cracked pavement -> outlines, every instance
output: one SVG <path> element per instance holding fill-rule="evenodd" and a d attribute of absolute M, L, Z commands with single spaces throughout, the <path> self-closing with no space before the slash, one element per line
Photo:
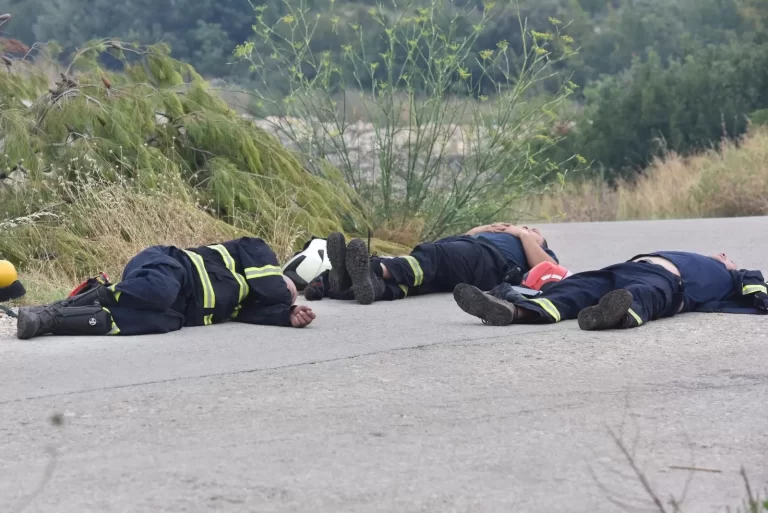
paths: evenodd
<path fill-rule="evenodd" d="M 324 300 L 312 304 L 319 316 L 307 330 L 231 325 L 189 329 L 163 336 L 111 338 L 48 337 L 26 341 L 0 338 L 0 511 L 132 512 L 273 511 L 441 511 L 616 511 L 622 505 L 652 509 L 652 504 L 610 433 L 615 433 L 636 460 L 663 501 L 686 490 L 684 511 L 720 511 L 740 507 L 745 495 L 740 469 L 745 467 L 753 488 L 762 493 L 768 485 L 768 433 L 764 411 L 768 390 L 768 329 L 765 316 L 687 314 L 624 332 L 583 333 L 572 320 L 553 326 L 490 327 L 463 313 L 446 294 L 368 306 Z M 539 225 L 564 265 L 575 271 L 606 265 L 649 250 L 724 251 L 744 267 L 768 270 L 768 218 L 681 221 Z"/>

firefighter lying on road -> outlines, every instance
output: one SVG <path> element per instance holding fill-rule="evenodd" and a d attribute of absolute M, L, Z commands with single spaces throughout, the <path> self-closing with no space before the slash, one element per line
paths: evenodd
<path fill-rule="evenodd" d="M 292 281 L 284 276 L 273 251 L 261 238 L 242 238 L 209 246 L 185 249 L 172 246 L 152 246 L 139 253 L 126 265 L 121 282 L 113 285 L 97 282 L 75 296 L 46 306 L 21 308 L 18 315 L 17 338 L 26 339 L 45 334 L 68 335 L 98 335 L 113 334 L 132 335 L 170 332 L 189 326 L 212 325 L 230 320 L 243 323 L 303 328 L 310 324 L 316 316 L 309 307 L 295 305 L 297 291 Z"/>
<path fill-rule="evenodd" d="M 468 283 L 487 291 L 503 282 L 519 284 L 526 273 L 542 262 L 558 263 L 557 257 L 538 230 L 505 223 L 495 223 L 472 229 L 465 234 L 420 244 L 407 256 L 388 258 L 371 257 L 364 242 L 359 239 L 352 239 L 347 245 L 342 233 L 332 233 L 327 240 L 327 252 L 332 267 L 327 273 L 312 282 L 304 291 L 308 300 L 329 297 L 336 299 L 354 299 L 363 305 L 382 300 L 397 300 L 408 296 L 439 292 L 450 292 L 458 283 Z"/>
<path fill-rule="evenodd" d="M 569 319 L 577 319 L 581 330 L 625 329 L 637 327 L 649 321 L 686 312 L 714 312 L 748 314 L 768 314 L 768 290 L 761 271 L 741 270 L 724 253 L 708 256 L 687 252 L 663 251 L 639 255 L 626 262 L 609 266 L 599 270 L 577 273 L 549 287 L 535 298 L 525 298 L 509 288 L 502 285 L 487 293 L 468 284 L 458 285 L 454 290 L 454 298 L 461 309 L 491 325 L 499 326 L 517 323 L 554 323 Z"/>

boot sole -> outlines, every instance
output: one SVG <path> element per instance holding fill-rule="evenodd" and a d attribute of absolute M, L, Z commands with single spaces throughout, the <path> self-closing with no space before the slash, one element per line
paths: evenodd
<path fill-rule="evenodd" d="M 352 239 L 346 249 L 346 268 L 352 282 L 351 289 L 355 299 L 361 304 L 367 305 L 373 303 L 375 299 L 375 292 L 370 273 L 370 261 L 367 249 L 364 242 L 359 239 Z"/>
<path fill-rule="evenodd" d="M 614 328 L 619 325 L 630 308 L 633 301 L 633 297 L 630 292 L 625 289 L 618 289 L 605 294 L 600 300 L 598 304 L 584 309 L 578 314 L 578 321 L 579 327 L 583 330 L 602 330 Z"/>
<path fill-rule="evenodd" d="M 453 295 L 456 302 L 463 311 L 471 315 L 484 320 L 490 325 L 497 326 L 504 326 L 512 324 L 515 319 L 515 315 L 514 306 L 504 301 L 484 293 L 479 289 L 468 284 L 459 284 L 454 288 Z"/>
<path fill-rule="evenodd" d="M 34 322 L 37 320 L 37 316 L 27 308 L 20 308 L 18 313 L 17 322 L 17 338 L 24 340 L 32 338 L 38 330 L 39 322 Z"/>
<path fill-rule="evenodd" d="M 351 281 L 346 268 L 346 242 L 342 233 L 335 232 L 328 235 L 326 247 L 331 265 L 331 269 L 329 273 L 329 280 L 331 292 L 339 294 L 348 289 L 351 285 Z"/>

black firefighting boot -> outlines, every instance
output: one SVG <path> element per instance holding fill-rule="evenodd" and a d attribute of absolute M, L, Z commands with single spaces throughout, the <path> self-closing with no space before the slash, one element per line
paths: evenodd
<path fill-rule="evenodd" d="M 602 297 L 597 305 L 587 307 L 580 311 L 578 315 L 578 322 L 580 329 L 585 330 L 627 329 L 640 325 L 629 312 L 631 306 L 633 302 L 633 296 L 627 289 L 619 289 L 607 293 Z"/>
<path fill-rule="evenodd" d="M 518 315 L 518 311 L 514 304 L 484 292 L 478 288 L 466 283 L 461 283 L 454 288 L 453 295 L 458 306 L 465 312 L 479 318 L 486 324 L 494 326 L 504 326 L 512 324 L 517 320 Z"/>
<path fill-rule="evenodd" d="M 111 314 L 98 305 L 66 307 L 50 305 L 33 310 L 26 308 L 21 308 L 18 315 L 17 326 L 17 339 L 28 339 L 45 334 L 62 335 L 105 335 L 113 329 L 113 323 Z"/>
<path fill-rule="evenodd" d="M 96 284 L 89 289 L 77 295 L 63 299 L 47 305 L 43 305 L 28 307 L 32 311 L 40 312 L 48 306 L 54 306 L 63 308 L 98 305 L 108 307 L 113 306 L 117 304 L 113 294 L 111 290 L 102 284 Z"/>
<path fill-rule="evenodd" d="M 351 290 L 355 299 L 361 304 L 367 305 L 382 298 L 386 290 L 386 286 L 382 277 L 380 266 L 371 266 L 371 260 L 367 250 L 366 244 L 361 239 L 352 239 L 346 248 L 346 268 L 352 281 Z"/>
<path fill-rule="evenodd" d="M 347 251 L 346 241 L 343 234 L 339 232 L 333 232 L 327 238 L 327 248 L 328 258 L 331 264 L 329 279 L 330 286 L 329 295 L 337 297 L 346 293 L 352 285 L 352 281 L 346 267 L 347 263 L 347 259 L 346 255 Z"/>

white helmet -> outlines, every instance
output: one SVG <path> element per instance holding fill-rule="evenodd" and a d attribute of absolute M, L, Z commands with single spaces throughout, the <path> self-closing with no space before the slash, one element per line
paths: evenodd
<path fill-rule="evenodd" d="M 313 237 L 305 245 L 303 250 L 295 254 L 283 267 L 283 274 L 287 276 L 295 283 L 298 290 L 303 290 L 307 284 L 325 271 L 331 269 L 331 265 L 327 255 L 326 247 L 327 241 L 324 239 Z"/>

